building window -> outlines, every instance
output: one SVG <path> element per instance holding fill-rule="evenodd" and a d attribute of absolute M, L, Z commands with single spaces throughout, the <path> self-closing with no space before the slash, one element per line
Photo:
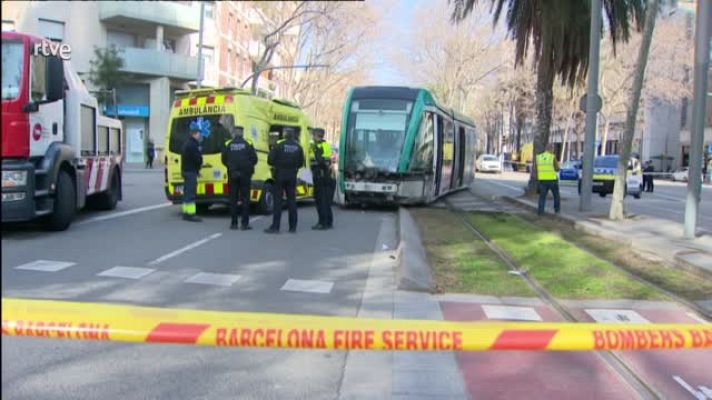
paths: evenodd
<path fill-rule="evenodd" d="M 133 34 L 117 31 L 108 30 L 107 33 L 107 45 L 115 45 L 117 48 L 136 47 L 136 36 Z"/>
<path fill-rule="evenodd" d="M 39 32 L 43 32 L 44 37 L 53 41 L 60 42 L 64 40 L 64 35 L 65 23 L 61 21 L 57 21 L 40 18 L 38 20 Z"/>
<path fill-rule="evenodd" d="M 212 19 L 214 18 L 214 4 L 211 2 L 205 2 L 204 13 L 205 18 Z"/>
<path fill-rule="evenodd" d="M 15 31 L 15 22 L 12 20 L 7 20 L 3 19 L 2 22 L 2 31 Z"/>
<path fill-rule="evenodd" d="M 231 71 L 232 61 L 232 52 L 229 48 L 227 51 L 227 72 L 229 75 Z"/>

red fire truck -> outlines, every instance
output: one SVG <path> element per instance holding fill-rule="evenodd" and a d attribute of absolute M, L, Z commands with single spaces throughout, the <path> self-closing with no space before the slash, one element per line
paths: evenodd
<path fill-rule="evenodd" d="M 2 32 L 2 222 L 25 221 L 41 218 L 50 230 L 65 230 L 70 224 L 77 210 L 88 205 L 100 209 L 114 209 L 122 194 L 122 130 L 120 121 L 101 115 L 97 101 L 88 91 L 67 60 L 60 57 L 67 55 L 48 51 L 59 46 L 42 38 L 16 32 Z"/>

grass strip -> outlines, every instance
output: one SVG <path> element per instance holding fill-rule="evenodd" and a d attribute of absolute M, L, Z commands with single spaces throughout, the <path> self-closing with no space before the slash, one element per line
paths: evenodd
<path fill-rule="evenodd" d="M 484 243 L 476 238 L 463 224 L 456 215 L 445 209 L 420 208 L 409 210 L 419 228 L 422 241 L 432 269 L 436 292 L 461 293 L 472 293 L 482 295 L 536 297 L 535 293 L 518 276 L 508 273 L 508 268 Z"/>
<path fill-rule="evenodd" d="M 689 301 L 707 300 L 712 298 L 712 281 L 703 278 L 688 271 L 670 266 L 663 262 L 650 261 L 635 254 L 628 246 L 591 235 L 584 234 L 567 224 L 553 219 L 544 219 L 537 222 L 543 227 L 563 237 L 580 247 L 587 250 L 641 278 L 654 284 L 680 297 Z M 526 219 L 534 222 L 535 217 L 531 216 Z"/>
<path fill-rule="evenodd" d="M 529 224 L 514 216 L 498 213 L 470 213 L 468 217 L 473 225 L 515 260 L 554 297 L 565 299 L 614 299 L 659 300 L 668 299 L 662 293 L 630 278 L 607 261 L 592 255 L 566 240 L 556 232 Z"/>

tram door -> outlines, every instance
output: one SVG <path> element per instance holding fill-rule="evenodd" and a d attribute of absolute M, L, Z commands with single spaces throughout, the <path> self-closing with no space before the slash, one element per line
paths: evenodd
<path fill-rule="evenodd" d="M 440 194 L 440 190 L 442 175 L 442 161 L 443 133 L 443 117 L 439 114 L 433 114 L 436 121 L 435 128 L 436 128 L 435 147 L 434 157 L 435 157 L 434 167 L 435 171 L 435 176 L 433 194 L 434 196 L 438 196 Z"/>
<path fill-rule="evenodd" d="M 455 144 L 454 123 L 449 119 L 445 118 L 443 121 L 443 131 L 440 137 L 442 140 L 442 147 L 441 158 L 442 158 L 439 194 L 442 194 L 448 192 L 452 186 L 453 180 L 455 148 Z"/>
<path fill-rule="evenodd" d="M 457 133 L 458 133 L 456 149 L 457 149 L 456 169 L 457 170 L 455 183 L 452 188 L 457 188 L 462 187 L 463 181 L 466 153 L 466 142 L 465 127 L 458 125 Z"/>

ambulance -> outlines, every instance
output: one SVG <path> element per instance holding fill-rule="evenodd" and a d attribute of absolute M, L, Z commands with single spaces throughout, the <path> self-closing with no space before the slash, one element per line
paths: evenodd
<path fill-rule="evenodd" d="M 258 97 L 245 90 L 233 88 L 210 88 L 176 92 L 168 123 L 166 141 L 167 145 L 164 174 L 165 193 L 169 201 L 179 205 L 182 200 L 184 182 L 181 173 L 181 153 L 183 145 L 189 136 L 190 125 L 199 126 L 201 151 L 203 155 L 203 163 L 198 180 L 196 203 L 199 212 L 207 210 L 212 204 L 228 203 L 229 192 L 226 166 L 221 163 L 221 152 L 231 137 L 231 126 L 243 128 L 245 138 L 253 143 L 258 156 L 258 161 L 252 178 L 251 201 L 260 213 L 270 214 L 273 209 L 272 187 L 273 183 L 272 171 L 267 162 L 268 152 L 283 136 L 285 127 L 292 127 L 297 133 L 298 139 L 305 152 L 306 164 L 298 171 L 297 200 L 313 198 L 313 182 L 309 165 L 310 124 L 307 115 L 296 105 L 288 101 Z"/>

